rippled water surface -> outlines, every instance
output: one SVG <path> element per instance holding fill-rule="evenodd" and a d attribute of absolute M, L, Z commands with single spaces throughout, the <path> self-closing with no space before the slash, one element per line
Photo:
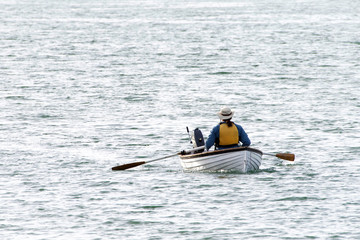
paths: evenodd
<path fill-rule="evenodd" d="M 95 1 L 91 0 L 57 1 L 52 0 L 24 1 L 0 1 L 0 235 L 1 239 L 283 239 L 360 239 L 360 233 L 360 140 L 360 34 L 360 1 L 306 0 L 179 1 L 163 0 L 135 1 Z M 119 172 L 111 172 L 111 167 L 121 164 L 160 158 L 190 147 L 186 129 L 199 127 L 206 136 L 218 121 L 216 113 L 225 104 L 235 109 L 234 121 L 242 125 L 252 141 L 252 146 L 268 153 L 291 152 L 296 154 L 295 163 L 264 155 L 260 171 L 246 174 L 233 173 L 183 173 L 177 156 Z"/>

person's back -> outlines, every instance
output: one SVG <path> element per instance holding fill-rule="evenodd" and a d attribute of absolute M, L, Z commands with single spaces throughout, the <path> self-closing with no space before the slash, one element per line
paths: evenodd
<path fill-rule="evenodd" d="M 215 143 L 215 149 L 223 149 L 227 148 L 238 147 L 240 141 L 242 144 L 242 146 L 248 146 L 252 143 L 243 128 L 239 125 L 231 121 L 234 114 L 234 111 L 227 107 L 223 107 L 217 114 L 220 118 L 221 122 L 213 128 L 206 142 L 205 147 L 208 151 Z"/>
<path fill-rule="evenodd" d="M 219 130 L 219 137 L 218 144 L 215 140 L 215 143 L 217 143 L 216 147 L 223 148 L 237 146 L 239 141 L 239 132 L 235 124 L 229 120 L 223 121 L 225 122 L 220 123 Z"/>

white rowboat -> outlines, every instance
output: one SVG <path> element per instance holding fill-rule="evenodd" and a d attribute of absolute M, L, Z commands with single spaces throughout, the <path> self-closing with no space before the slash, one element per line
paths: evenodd
<path fill-rule="evenodd" d="M 184 152 L 180 154 L 180 159 L 182 167 L 186 171 L 237 171 L 245 173 L 258 170 L 261 164 L 263 152 L 257 149 L 252 148 L 248 147 L 237 147 L 221 150 L 216 150 L 207 152 L 195 153 Z"/>

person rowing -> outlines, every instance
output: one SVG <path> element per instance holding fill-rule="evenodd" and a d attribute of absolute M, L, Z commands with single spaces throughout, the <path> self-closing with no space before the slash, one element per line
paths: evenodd
<path fill-rule="evenodd" d="M 250 146 L 251 142 L 247 134 L 241 125 L 235 123 L 231 120 L 235 112 L 228 107 L 223 107 L 217 114 L 220 119 L 220 123 L 215 126 L 210 133 L 205 144 L 205 148 L 207 152 L 214 144 L 216 149 L 220 150 L 229 148 L 238 147 L 241 141 L 242 146 Z"/>

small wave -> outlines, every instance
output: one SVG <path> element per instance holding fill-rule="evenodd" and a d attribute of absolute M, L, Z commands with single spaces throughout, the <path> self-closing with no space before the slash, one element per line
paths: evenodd
<path fill-rule="evenodd" d="M 273 200 L 276 201 L 301 201 L 316 200 L 326 200 L 326 198 L 320 198 L 308 197 L 305 196 L 301 197 L 290 197 Z"/>
<path fill-rule="evenodd" d="M 227 75 L 232 74 L 232 72 L 224 71 L 220 71 L 218 72 L 210 73 L 210 75 Z"/>
<path fill-rule="evenodd" d="M 8 96 L 6 97 L 5 98 L 5 99 L 14 100 L 26 100 L 26 97 L 24 96 Z"/>
<path fill-rule="evenodd" d="M 140 208 L 145 209 L 155 209 L 162 208 L 165 206 L 157 205 L 149 205 L 145 206 L 141 206 Z"/>
<path fill-rule="evenodd" d="M 38 117 L 41 118 L 45 119 L 50 118 L 56 118 L 57 116 L 46 114 L 38 114 Z"/>

